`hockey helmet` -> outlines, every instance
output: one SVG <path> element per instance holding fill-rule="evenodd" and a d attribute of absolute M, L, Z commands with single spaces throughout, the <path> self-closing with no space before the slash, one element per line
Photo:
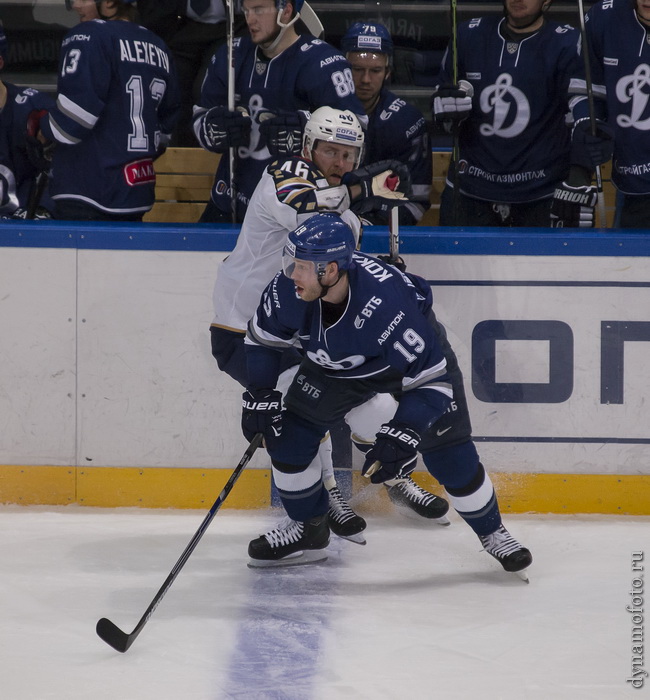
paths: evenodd
<path fill-rule="evenodd" d="M 387 28 L 383 25 L 378 23 L 364 22 L 355 22 L 348 30 L 341 40 L 341 51 L 345 54 L 352 52 L 361 52 L 383 54 L 391 56 L 393 52 L 393 43 L 392 38 Z"/>
<path fill-rule="evenodd" d="M 280 0 L 276 0 L 276 6 L 279 10 L 283 10 L 286 5 L 288 1 L 292 3 L 293 6 L 296 13 L 300 12 L 304 4 L 304 0 Z"/>
<path fill-rule="evenodd" d="M 73 9 L 74 1 L 76 0 L 65 0 L 65 5 L 67 10 L 69 11 Z M 122 4 L 126 5 L 135 3 L 138 0 L 121 0 Z M 96 6 L 99 8 L 102 0 L 94 0 Z"/>
<path fill-rule="evenodd" d="M 364 144 L 364 134 L 362 126 L 354 113 L 348 110 L 338 110 L 332 107 L 324 106 L 315 110 L 305 125 L 303 139 L 303 156 L 310 158 L 317 141 L 321 141 L 355 147 L 358 149 L 357 156 L 355 160 L 354 169 L 358 168 L 363 158 Z"/>
<path fill-rule="evenodd" d="M 286 277 L 291 277 L 297 260 L 313 262 L 316 274 L 319 279 L 324 275 L 327 263 L 336 262 L 340 271 L 348 270 L 354 267 L 352 259 L 356 244 L 352 229 L 337 215 L 330 213 L 322 213 L 313 216 L 288 234 L 288 238 L 283 251 L 283 270 Z"/>

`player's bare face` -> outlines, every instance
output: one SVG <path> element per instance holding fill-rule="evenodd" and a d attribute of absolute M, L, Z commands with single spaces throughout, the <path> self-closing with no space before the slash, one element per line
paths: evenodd
<path fill-rule="evenodd" d="M 277 9 L 274 0 L 244 0 L 243 5 L 243 11 L 248 27 L 252 42 L 263 47 L 269 45 L 273 42 L 280 30 L 277 24 Z"/>
<path fill-rule="evenodd" d="M 505 4 L 509 26 L 515 29 L 519 27 L 524 28 L 528 31 L 532 31 L 542 25 L 543 20 L 540 14 L 543 10 L 547 9 L 548 0 L 505 0 Z M 537 16 L 539 20 L 532 25 L 531 24 Z"/>
<path fill-rule="evenodd" d="M 72 9 L 78 13 L 80 22 L 88 21 L 100 18 L 95 0 L 74 0 L 72 4 Z"/>
<path fill-rule="evenodd" d="M 645 24 L 650 25 L 650 0 L 637 0 L 637 14 L 640 20 Z"/>
<path fill-rule="evenodd" d="M 381 89 L 389 73 L 388 68 L 388 56 L 384 54 L 352 52 L 346 56 L 351 65 L 356 94 L 362 103 L 367 114 L 373 109 L 377 101 Z"/>
<path fill-rule="evenodd" d="M 358 151 L 357 147 L 349 146 L 322 141 L 318 141 L 316 146 L 312 152 L 312 158 L 316 166 L 325 176 L 329 185 L 334 186 L 340 185 L 342 176 L 353 169 L 358 155 Z"/>
<path fill-rule="evenodd" d="M 304 301 L 308 302 L 316 300 L 321 296 L 322 288 L 319 282 L 315 268 L 314 263 L 310 261 L 306 261 L 296 260 L 293 270 L 291 273 L 291 278 L 294 283 L 297 295 Z"/>

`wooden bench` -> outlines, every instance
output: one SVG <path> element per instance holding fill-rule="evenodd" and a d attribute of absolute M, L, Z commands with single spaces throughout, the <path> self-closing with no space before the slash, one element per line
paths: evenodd
<path fill-rule="evenodd" d="M 216 169 L 220 156 L 198 148 L 170 148 L 155 163 L 157 179 L 154 208 L 145 216 L 144 221 L 155 222 L 189 223 L 197 222 L 209 199 Z M 444 188 L 450 157 L 450 151 L 433 151 L 433 176 L 431 198 L 431 206 L 419 223 L 420 226 L 437 226 L 439 219 L 440 196 Z M 611 162 L 603 167 L 603 186 L 606 206 L 607 226 L 612 227 L 615 205 L 615 189 L 610 181 Z"/>
<path fill-rule="evenodd" d="M 200 148 L 177 148 L 170 148 L 155 162 L 156 178 L 155 200 L 154 207 L 144 216 L 144 221 L 151 222 L 192 223 L 197 222 L 210 198 L 210 194 L 216 169 L 220 156 Z"/>

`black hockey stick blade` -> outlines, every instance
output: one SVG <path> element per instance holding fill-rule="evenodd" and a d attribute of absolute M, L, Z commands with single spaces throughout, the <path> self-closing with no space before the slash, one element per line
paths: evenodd
<path fill-rule="evenodd" d="M 112 622 L 106 618 L 102 618 L 97 622 L 96 631 L 100 638 L 116 650 L 122 653 L 127 651 L 137 636 L 138 632 L 127 634 L 120 629 Z"/>
<path fill-rule="evenodd" d="M 263 435 L 259 432 L 254 437 L 215 502 L 212 506 L 170 573 L 134 629 L 130 634 L 125 633 L 112 622 L 106 618 L 100 619 L 96 626 L 97 635 L 110 646 L 122 653 L 128 650 L 140 633 L 189 558 L 236 482 L 262 441 Z"/>

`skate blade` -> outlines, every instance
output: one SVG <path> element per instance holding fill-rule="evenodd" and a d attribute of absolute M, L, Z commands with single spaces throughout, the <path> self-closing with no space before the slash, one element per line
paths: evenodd
<path fill-rule="evenodd" d="M 367 543 L 365 538 L 362 533 L 357 533 L 350 536 L 335 535 L 341 539 L 342 539 L 361 545 L 366 545 Z"/>
<path fill-rule="evenodd" d="M 530 581 L 526 569 L 516 572 L 512 572 L 514 573 L 523 581 L 529 585 Z"/>
<path fill-rule="evenodd" d="M 445 515 L 438 518 L 428 518 L 419 514 L 409 507 L 401 504 L 393 504 L 396 511 L 401 515 L 411 520 L 420 522 L 421 523 L 433 523 L 442 526 L 449 526 L 451 523 L 447 516 Z"/>
<path fill-rule="evenodd" d="M 323 550 L 307 550 L 276 560 L 264 560 L 250 559 L 247 566 L 252 569 L 260 569 L 283 568 L 323 562 L 327 560 L 327 553 Z"/>

